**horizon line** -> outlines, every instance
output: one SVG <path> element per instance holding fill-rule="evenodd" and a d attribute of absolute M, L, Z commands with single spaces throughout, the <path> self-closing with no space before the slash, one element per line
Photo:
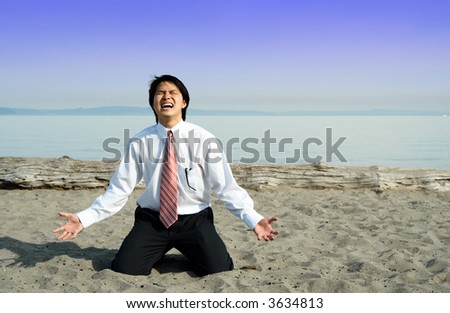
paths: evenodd
<path fill-rule="evenodd" d="M 450 112 L 433 110 L 402 110 L 380 109 L 375 109 L 331 110 L 298 110 L 276 111 L 225 109 L 199 109 L 193 108 L 189 110 L 190 115 L 264 115 L 268 116 L 281 115 L 279 116 L 288 115 L 438 115 L 445 116 L 450 115 Z M 0 107 L 0 115 L 89 115 L 142 115 L 143 113 L 152 112 L 149 107 L 123 106 L 100 106 L 85 108 L 86 107 L 68 108 L 24 108 Z"/>

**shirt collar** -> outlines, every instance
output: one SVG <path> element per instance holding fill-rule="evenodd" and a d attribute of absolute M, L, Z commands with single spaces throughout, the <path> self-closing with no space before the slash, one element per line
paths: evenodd
<path fill-rule="evenodd" d="M 157 123 L 157 129 L 158 135 L 162 138 L 167 138 L 167 133 L 170 129 L 172 132 L 180 131 L 178 132 L 181 133 L 183 129 L 185 122 L 182 120 L 172 128 L 171 129 L 166 128 L 166 127 L 159 123 Z"/>

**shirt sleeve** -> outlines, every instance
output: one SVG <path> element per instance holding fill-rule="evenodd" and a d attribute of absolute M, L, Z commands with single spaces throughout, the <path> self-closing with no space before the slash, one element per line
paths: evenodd
<path fill-rule="evenodd" d="M 138 156 L 139 153 L 137 148 L 130 142 L 123 158 L 111 179 L 108 187 L 104 194 L 96 198 L 90 207 L 76 214 L 85 228 L 108 217 L 109 217 L 121 210 L 128 200 L 136 185 L 141 181 L 143 173 L 142 168 Z"/>
<path fill-rule="evenodd" d="M 228 210 L 234 215 L 239 218 L 252 230 L 261 219 L 265 218 L 254 209 L 254 203 L 247 191 L 237 184 L 231 170 L 226 158 L 217 140 L 212 140 L 208 146 L 208 150 L 205 155 L 205 166 L 207 169 L 207 173 L 215 192 L 219 199 L 223 201 Z"/>

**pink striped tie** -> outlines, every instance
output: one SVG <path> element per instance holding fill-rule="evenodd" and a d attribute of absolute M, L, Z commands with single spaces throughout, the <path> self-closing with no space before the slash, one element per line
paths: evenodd
<path fill-rule="evenodd" d="M 160 219 L 167 229 L 168 228 L 177 221 L 178 217 L 177 210 L 178 188 L 177 187 L 177 165 L 174 146 L 173 143 L 173 133 L 169 130 L 167 134 L 168 138 L 166 145 L 165 158 L 162 170 L 160 193 Z"/>

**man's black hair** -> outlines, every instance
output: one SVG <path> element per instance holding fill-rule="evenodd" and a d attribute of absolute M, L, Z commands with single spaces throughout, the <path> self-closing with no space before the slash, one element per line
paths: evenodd
<path fill-rule="evenodd" d="M 155 76 L 153 80 L 150 84 L 149 95 L 149 102 L 150 106 L 155 114 L 156 122 L 158 122 L 158 118 L 153 106 L 154 97 L 157 90 L 158 85 L 163 82 L 169 82 L 174 84 L 179 90 L 182 95 L 183 99 L 186 103 L 186 107 L 182 109 L 182 118 L 184 122 L 186 118 L 186 112 L 189 104 L 190 98 L 189 93 L 186 87 L 177 77 L 170 75 L 163 75 L 161 76 Z"/>

